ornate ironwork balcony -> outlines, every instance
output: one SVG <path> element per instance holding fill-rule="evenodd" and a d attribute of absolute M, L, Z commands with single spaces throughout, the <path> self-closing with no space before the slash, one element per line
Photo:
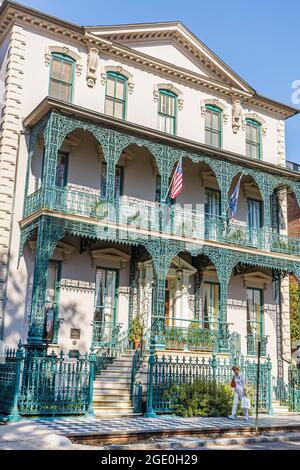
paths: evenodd
<path fill-rule="evenodd" d="M 267 347 L 268 337 L 264 335 L 247 335 L 247 355 L 255 356 L 257 355 L 258 347 L 258 342 L 260 339 L 261 343 L 261 355 L 266 357 L 267 353 L 266 349 Z"/>
<path fill-rule="evenodd" d="M 166 349 L 197 351 L 219 351 L 221 346 L 221 324 L 218 322 L 213 322 L 209 321 L 180 319 L 169 319 L 176 325 L 167 325 L 165 328 L 165 339 Z M 176 326 L 185 321 L 186 326 Z M 227 327 L 227 324 L 223 325 Z"/>
<path fill-rule="evenodd" d="M 195 211 L 184 210 L 179 207 L 164 205 L 140 199 L 123 196 L 111 203 L 99 197 L 98 191 L 85 189 L 79 190 L 68 188 L 60 188 L 56 187 L 49 189 L 39 189 L 25 199 L 24 218 L 44 208 L 68 214 L 80 215 L 114 224 L 120 226 L 153 232 L 179 236 L 185 238 L 215 241 L 231 245 L 236 245 L 270 251 L 280 252 L 289 254 L 300 255 L 300 238 L 294 238 L 283 235 L 270 228 L 264 227 L 256 229 L 247 227 L 246 223 L 233 221 L 226 217 L 207 214 Z"/>

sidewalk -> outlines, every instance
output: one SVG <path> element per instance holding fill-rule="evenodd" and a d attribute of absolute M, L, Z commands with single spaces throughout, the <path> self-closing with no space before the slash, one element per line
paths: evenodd
<path fill-rule="evenodd" d="M 171 449 L 180 447 L 187 448 L 206 447 L 214 445 L 230 445 L 247 443 L 249 439 L 249 433 L 254 431 L 255 419 L 251 417 L 247 423 L 241 418 L 231 422 L 228 418 L 183 418 L 172 416 L 163 416 L 151 419 L 140 417 L 109 420 L 98 420 L 94 418 L 63 418 L 25 419 L 13 424 L 0 425 L 0 450 L 28 450 L 37 449 L 44 450 L 48 449 L 73 450 L 101 450 L 106 443 L 111 442 L 110 449 L 117 448 L 130 449 L 126 443 L 127 439 L 139 441 L 131 444 L 131 448 L 139 449 L 158 444 L 158 448 Z M 300 440 L 300 416 L 271 416 L 261 415 L 259 422 L 261 431 L 272 431 L 275 435 L 261 436 L 262 442 Z M 80 440 L 84 443 L 89 442 L 95 445 L 80 445 Z M 78 444 L 72 444 L 70 437 L 77 440 Z M 146 446 L 141 441 L 147 441 Z"/>

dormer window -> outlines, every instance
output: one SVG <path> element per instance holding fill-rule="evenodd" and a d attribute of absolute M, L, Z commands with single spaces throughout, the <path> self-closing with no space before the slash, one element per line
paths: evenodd
<path fill-rule="evenodd" d="M 222 120 L 222 110 L 216 106 L 210 105 L 205 105 L 205 143 L 211 146 L 221 148 L 222 144 L 222 130 L 221 132 L 222 126 L 221 124 Z"/>
<path fill-rule="evenodd" d="M 117 118 L 121 119 L 125 119 L 126 115 L 127 84 L 128 80 L 125 76 L 119 73 L 115 72 L 107 72 L 106 79 L 105 109 L 105 114 Z"/>
<path fill-rule="evenodd" d="M 67 55 L 65 54 L 53 52 L 51 55 L 50 80 L 49 83 L 49 96 L 56 98 L 63 101 L 72 102 L 73 100 L 73 92 L 74 74 L 75 60 Z"/>
<path fill-rule="evenodd" d="M 261 124 L 253 119 L 246 119 L 246 154 L 248 157 L 260 160 L 261 158 Z"/>
<path fill-rule="evenodd" d="M 176 119 L 177 99 L 177 95 L 173 92 L 166 89 L 159 89 L 158 106 L 158 130 L 174 135 L 176 135 Z"/>

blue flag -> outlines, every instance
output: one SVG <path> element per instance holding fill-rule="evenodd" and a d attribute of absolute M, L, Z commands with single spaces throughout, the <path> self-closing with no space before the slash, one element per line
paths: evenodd
<path fill-rule="evenodd" d="M 239 194 L 241 179 L 243 175 L 244 174 L 241 174 L 237 183 L 236 186 L 233 191 L 230 199 L 229 206 L 231 210 L 231 217 L 235 217 L 237 210 L 237 206 Z"/>

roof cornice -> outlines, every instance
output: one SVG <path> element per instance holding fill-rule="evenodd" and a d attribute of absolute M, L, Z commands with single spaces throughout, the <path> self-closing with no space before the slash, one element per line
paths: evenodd
<path fill-rule="evenodd" d="M 83 44 L 88 48 L 92 46 L 98 48 L 99 52 L 120 60 L 140 68 L 150 71 L 154 74 L 159 74 L 176 82 L 180 82 L 197 89 L 206 90 L 209 92 L 218 93 L 230 99 L 239 99 L 243 102 L 256 107 L 272 114 L 281 119 L 285 119 L 298 113 L 299 110 L 259 95 L 254 91 L 245 91 L 238 87 L 216 80 L 201 75 L 148 55 L 116 42 L 92 33 L 90 28 L 86 28 L 59 19 L 10 0 L 4 0 L 0 10 L 0 42 L 13 23 L 19 23 L 58 35 Z M 183 25 L 179 22 L 175 22 L 171 24 L 176 24 L 183 28 Z M 184 26 L 185 31 L 192 35 Z M 168 23 L 158 23 L 158 25 L 163 25 Z"/>
<path fill-rule="evenodd" d="M 45 97 L 39 104 L 23 121 L 24 128 L 29 129 L 33 127 L 49 112 L 53 110 L 85 120 L 103 125 L 118 130 L 135 134 L 142 138 L 149 138 L 163 144 L 171 145 L 204 155 L 228 161 L 232 163 L 267 172 L 274 175 L 287 177 L 300 182 L 300 174 L 285 167 L 281 167 L 264 161 L 251 159 L 243 155 L 216 148 L 177 136 L 173 136 L 144 126 L 110 117 L 104 114 L 48 97 Z"/>

